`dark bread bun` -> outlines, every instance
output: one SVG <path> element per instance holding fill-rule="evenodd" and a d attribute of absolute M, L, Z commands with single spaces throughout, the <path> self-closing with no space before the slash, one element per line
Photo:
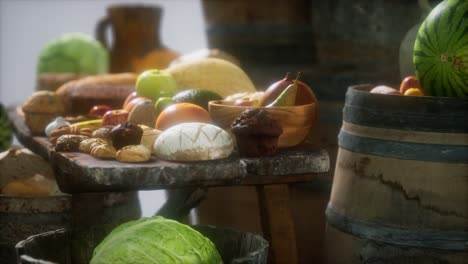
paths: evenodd
<path fill-rule="evenodd" d="M 242 112 L 240 116 L 235 119 L 231 125 L 231 131 L 236 137 L 237 146 L 240 156 L 247 157 L 256 157 L 274 154 L 277 149 L 279 136 L 284 132 L 279 122 L 269 113 L 267 111 L 256 108 L 249 108 Z"/>
<path fill-rule="evenodd" d="M 143 134 L 142 128 L 130 122 L 126 122 L 113 127 L 110 133 L 110 138 L 111 136 L 113 146 L 118 150 L 128 145 L 139 145 Z"/>

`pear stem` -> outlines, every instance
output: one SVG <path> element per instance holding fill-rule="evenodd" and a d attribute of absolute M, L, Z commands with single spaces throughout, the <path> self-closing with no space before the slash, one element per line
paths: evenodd
<path fill-rule="evenodd" d="M 299 80 L 301 76 L 301 72 L 298 72 L 296 76 L 295 82 L 297 83 Z"/>

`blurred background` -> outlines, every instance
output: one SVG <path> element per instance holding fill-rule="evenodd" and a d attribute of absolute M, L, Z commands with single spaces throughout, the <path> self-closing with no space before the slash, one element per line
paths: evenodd
<path fill-rule="evenodd" d="M 418 0 L 353 0 L 238 0 L 232 1 L 210 0 L 142 0 L 136 1 L 94 0 L 0 0 L 0 101 L 7 106 L 21 103 L 35 90 L 37 58 L 42 47 L 50 40 L 64 33 L 78 31 L 94 36 L 100 19 L 106 15 L 109 5 L 124 4 L 137 4 L 156 5 L 162 8 L 159 24 L 154 25 L 155 35 L 164 46 L 183 55 L 204 48 L 217 48 L 234 56 L 259 90 L 267 89 L 268 85 L 284 77 L 286 72 L 302 71 L 302 80 L 310 86 L 319 99 L 319 126 L 309 140 L 327 149 L 331 159 L 331 170 L 325 177 L 313 183 L 297 184 L 291 190 L 292 207 L 296 225 L 299 257 L 303 263 L 319 263 L 321 257 L 322 239 L 325 222 L 324 212 L 329 197 L 337 148 L 336 137 L 341 125 L 341 111 L 348 86 L 363 83 L 384 84 L 397 87 L 403 77 L 413 73 L 412 58 L 412 47 L 418 26 L 431 8 L 440 1 Z M 210 189 L 207 199 L 200 205 L 196 219 L 200 223 L 234 227 L 241 230 L 261 232 L 255 189 L 248 187 L 221 187 Z M 143 215 L 152 215 L 165 200 L 164 191 L 141 192 Z M 113 42 L 111 31 L 106 31 L 106 36 Z"/>
<path fill-rule="evenodd" d="M 136 1 L 104 0 L 0 0 L 0 100 L 6 104 L 23 102 L 35 89 L 37 59 L 40 51 L 48 41 L 68 32 L 81 32 L 94 36 L 96 24 L 106 13 L 106 8 L 112 4 L 153 4 L 161 6 L 164 11 L 161 18 L 160 33 L 161 38 L 167 46 L 182 53 L 190 52 L 207 46 L 207 41 L 205 36 L 203 16 L 200 1 L 194 0 L 142 0 Z"/>

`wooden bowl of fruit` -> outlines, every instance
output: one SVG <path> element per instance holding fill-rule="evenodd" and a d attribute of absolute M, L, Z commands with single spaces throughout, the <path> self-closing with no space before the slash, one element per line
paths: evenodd
<path fill-rule="evenodd" d="M 244 97 L 240 103 L 239 100 L 231 101 L 222 100 L 209 102 L 209 111 L 212 119 L 215 124 L 229 131 L 232 123 L 244 110 L 253 107 L 268 111 L 273 117 L 279 121 L 283 129 L 283 133 L 279 138 L 278 147 L 289 147 L 297 145 L 302 142 L 316 125 L 318 117 L 318 105 L 317 100 L 312 90 L 304 83 L 298 81 L 297 90 L 293 95 L 293 99 L 289 103 L 277 102 L 286 94 L 293 81 L 288 75 L 285 79 L 281 80 L 269 87 L 259 101 L 250 101 L 248 96 Z M 281 104 L 293 104 L 284 106 Z"/>

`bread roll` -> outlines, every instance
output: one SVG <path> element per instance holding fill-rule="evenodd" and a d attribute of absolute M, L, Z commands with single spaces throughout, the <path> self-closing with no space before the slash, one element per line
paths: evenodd
<path fill-rule="evenodd" d="M 57 91 L 58 94 L 65 106 L 65 111 L 66 115 L 74 115 L 87 114 L 93 106 L 102 104 L 107 105 L 114 109 L 120 109 L 127 96 L 135 90 L 135 86 L 137 75 L 132 73 L 122 73 L 118 74 L 111 74 L 92 76 L 87 77 L 77 80 L 68 82 L 61 86 Z"/>
<path fill-rule="evenodd" d="M 151 152 L 153 151 L 153 147 L 155 142 L 157 138 L 162 132 L 162 131 L 143 125 L 137 125 L 140 126 L 142 128 L 143 132 L 142 138 L 141 139 L 140 144 L 146 147 Z"/>
<path fill-rule="evenodd" d="M 183 124 L 176 125 L 162 132 L 156 140 L 154 147 L 154 152 L 158 158 L 166 160 L 183 161 L 210 160 L 221 159 L 228 157 L 232 152 L 234 145 L 231 136 L 224 130 L 214 125 L 203 123 L 181 123 Z"/>
<path fill-rule="evenodd" d="M 33 176 L 36 174 L 40 174 L 48 178 L 54 178 L 54 173 L 50 163 L 43 158 L 36 154 L 32 152 L 28 149 L 19 147 L 12 147 L 10 149 L 0 153 L 0 189 L 4 187 L 8 182 L 15 180 L 28 178 Z"/>
<path fill-rule="evenodd" d="M 116 150 L 114 147 L 107 144 L 96 144 L 98 145 L 93 145 L 90 150 L 90 154 L 94 157 L 101 159 L 111 159 L 115 158 Z"/>
<path fill-rule="evenodd" d="M 141 145 L 128 145 L 117 151 L 115 156 L 116 160 L 123 162 L 135 163 L 148 161 L 149 160 L 151 156 L 151 152 L 145 146 Z"/>
<path fill-rule="evenodd" d="M 51 122 L 57 117 L 63 115 L 65 107 L 60 99 L 54 92 L 48 91 L 37 91 L 32 94 L 22 106 L 22 110 L 25 116 L 25 122 L 28 127 L 32 133 L 39 134 L 44 134 L 44 131 L 47 125 Z"/>
<path fill-rule="evenodd" d="M 50 195 L 56 185 L 55 180 L 49 178 L 43 177 L 45 176 L 39 174 L 35 174 L 35 175 L 29 178 L 16 180 L 10 182 L 4 186 L 1 190 L 1 194 L 5 195 L 16 196 L 46 196 Z"/>
<path fill-rule="evenodd" d="M 80 152 L 89 153 L 91 152 L 91 150 L 94 146 L 106 144 L 109 145 L 109 143 L 105 140 L 101 138 L 89 138 L 80 142 L 79 146 L 79 150 Z"/>

